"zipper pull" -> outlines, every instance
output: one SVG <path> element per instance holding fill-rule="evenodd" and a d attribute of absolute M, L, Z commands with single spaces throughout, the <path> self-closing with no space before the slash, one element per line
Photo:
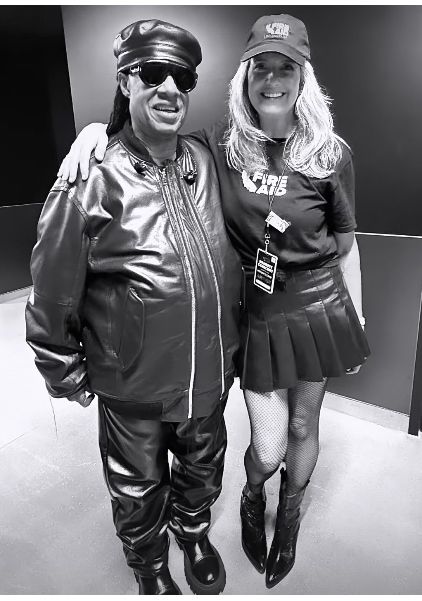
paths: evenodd
<path fill-rule="evenodd" d="M 137 162 L 133 164 L 133 166 L 136 172 L 140 175 L 144 176 L 145 174 L 146 168 L 144 164 L 140 162 Z"/>
<path fill-rule="evenodd" d="M 186 181 L 188 185 L 193 185 L 196 180 L 197 176 L 197 172 L 192 169 L 193 170 L 191 170 L 183 175 L 184 180 Z"/>
<path fill-rule="evenodd" d="M 166 167 L 164 166 L 162 167 L 158 167 L 159 172 L 162 180 L 166 185 L 167 182 L 167 174 Z"/>

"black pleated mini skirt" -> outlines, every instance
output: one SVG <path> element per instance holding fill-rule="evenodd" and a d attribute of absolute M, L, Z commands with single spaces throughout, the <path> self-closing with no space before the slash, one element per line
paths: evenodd
<path fill-rule="evenodd" d="M 242 315 L 240 332 L 241 338 L 240 350 L 237 360 L 237 373 L 240 377 L 241 388 L 261 392 L 267 392 L 277 389 L 294 387 L 299 380 L 320 381 L 327 377 L 341 376 L 348 369 L 363 363 L 370 354 L 368 343 L 345 285 L 339 265 L 309 270 L 290 272 L 284 285 L 275 286 L 273 294 L 268 294 L 255 286 L 250 278 L 246 278 L 245 299 L 245 308 Z"/>

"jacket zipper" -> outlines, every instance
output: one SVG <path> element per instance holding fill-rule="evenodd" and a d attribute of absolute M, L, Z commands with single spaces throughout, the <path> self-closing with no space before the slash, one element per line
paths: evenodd
<path fill-rule="evenodd" d="M 187 248 L 183 232 L 177 212 L 173 204 L 173 201 L 167 180 L 167 167 L 164 170 L 158 169 L 159 176 L 168 201 L 167 203 L 172 211 L 174 219 L 178 226 L 178 232 L 176 234 L 180 238 L 182 254 L 184 259 L 182 262 L 189 283 L 191 295 L 192 318 L 191 327 L 191 347 L 192 351 L 191 364 L 191 369 L 188 398 L 188 419 L 192 418 L 193 408 L 193 389 L 195 376 L 196 358 L 196 301 L 193 276 L 192 268 L 188 257 Z"/>
<path fill-rule="evenodd" d="M 186 193 L 182 186 L 179 185 L 180 192 L 185 200 L 185 205 L 190 212 L 197 229 L 202 239 L 203 244 L 205 248 L 210 266 L 214 283 L 217 301 L 217 311 L 218 327 L 220 351 L 221 373 L 221 397 L 223 396 L 225 389 L 224 351 L 223 348 L 221 309 L 221 298 L 217 275 L 214 260 L 206 233 L 204 230 L 195 206 L 191 201 L 190 197 Z"/>
<path fill-rule="evenodd" d="M 221 397 L 223 396 L 225 389 L 225 381 L 224 358 L 223 341 L 222 337 L 221 316 L 221 302 L 220 291 L 216 274 L 213 258 L 206 239 L 204 237 L 204 241 L 206 250 L 210 264 L 216 291 L 217 305 L 218 330 L 219 334 L 220 353 L 221 369 Z"/>

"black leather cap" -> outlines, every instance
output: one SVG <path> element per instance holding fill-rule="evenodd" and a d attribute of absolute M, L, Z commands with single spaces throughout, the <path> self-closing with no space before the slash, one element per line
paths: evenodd
<path fill-rule="evenodd" d="M 197 39 L 188 31 L 172 24 L 158 20 L 142 20 L 125 27 L 115 38 L 113 50 L 117 60 L 117 68 L 119 72 L 145 59 L 156 59 L 167 60 L 195 71 L 202 58 L 201 48 Z"/>

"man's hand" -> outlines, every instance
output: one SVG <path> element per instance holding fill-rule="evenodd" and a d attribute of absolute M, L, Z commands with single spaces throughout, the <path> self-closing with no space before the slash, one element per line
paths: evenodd
<path fill-rule="evenodd" d="M 87 391 L 82 390 L 68 397 L 68 400 L 72 402 L 77 402 L 83 407 L 88 407 L 91 403 L 95 397 L 95 395 L 94 394 Z"/>
<path fill-rule="evenodd" d="M 89 173 L 89 161 L 91 153 L 95 148 L 95 158 L 100 162 L 103 160 L 108 142 L 108 137 L 106 134 L 107 125 L 100 123 L 91 123 L 82 130 L 72 145 L 69 152 L 63 160 L 58 171 L 57 176 L 72 183 L 77 179 L 78 168 L 80 168 L 82 179 L 87 180 Z"/>

